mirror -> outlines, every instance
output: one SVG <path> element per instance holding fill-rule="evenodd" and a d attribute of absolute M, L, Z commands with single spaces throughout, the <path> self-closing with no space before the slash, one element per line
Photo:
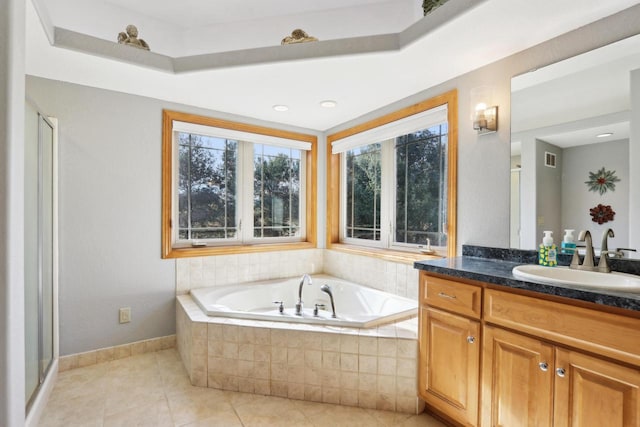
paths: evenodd
<path fill-rule="evenodd" d="M 542 240 L 543 230 L 552 230 L 555 243 L 560 247 L 565 229 L 574 229 L 576 239 L 580 230 L 591 230 L 595 249 L 599 249 L 601 236 L 607 228 L 612 228 L 616 236 L 609 241 L 610 250 L 620 247 L 629 248 L 630 192 L 639 192 L 640 188 L 631 188 L 629 177 L 630 169 L 640 167 L 629 160 L 630 121 L 640 119 L 640 110 L 632 114 L 631 92 L 637 98 L 640 93 L 640 36 L 635 36 L 513 78 L 511 82 L 511 238 L 510 247 L 524 249 L 536 249 Z M 593 221 L 591 210 L 599 205 L 610 206 L 615 213 L 613 220 L 599 224 Z M 638 251 L 626 254 L 638 259 Z M 594 181 L 590 189 L 587 181 Z"/>

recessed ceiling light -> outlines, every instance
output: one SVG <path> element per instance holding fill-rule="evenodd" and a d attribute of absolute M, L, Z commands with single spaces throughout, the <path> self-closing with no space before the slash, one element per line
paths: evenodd
<path fill-rule="evenodd" d="M 274 105 L 273 108 L 276 111 L 280 112 L 284 112 L 289 110 L 289 107 L 285 105 Z"/>
<path fill-rule="evenodd" d="M 602 138 L 606 137 L 611 136 L 614 134 L 610 132 L 605 132 L 607 133 L 602 133 L 595 136 L 598 138 Z"/>
<path fill-rule="evenodd" d="M 332 108 L 336 107 L 337 103 L 336 101 L 332 100 L 325 100 L 320 102 L 320 105 L 325 108 Z"/>

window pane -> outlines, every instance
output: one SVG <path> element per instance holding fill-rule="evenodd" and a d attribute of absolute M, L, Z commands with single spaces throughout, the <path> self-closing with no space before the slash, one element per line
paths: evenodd
<path fill-rule="evenodd" d="M 381 144 L 373 144 L 346 151 L 346 197 L 347 201 L 346 212 L 346 237 L 373 240 L 380 240 L 380 199 L 381 177 Z"/>
<path fill-rule="evenodd" d="M 254 144 L 254 237 L 258 238 L 273 237 L 286 237 L 299 235 L 300 229 L 300 187 L 301 151 L 293 149 L 269 146 L 261 144 Z"/>
<path fill-rule="evenodd" d="M 447 216 L 447 123 L 396 138 L 396 210 L 395 241 L 403 243 L 426 245 L 428 237 L 432 245 L 441 246 L 446 246 L 447 239 L 445 227 Z"/>
<path fill-rule="evenodd" d="M 223 139 L 199 135 L 179 133 L 179 168 L 178 189 L 179 239 L 227 239 L 236 237 L 236 187 L 237 165 L 237 142 Z"/>

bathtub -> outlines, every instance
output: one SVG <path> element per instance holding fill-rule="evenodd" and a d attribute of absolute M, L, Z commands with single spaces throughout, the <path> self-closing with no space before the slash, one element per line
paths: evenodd
<path fill-rule="evenodd" d="M 308 323 L 359 328 L 369 328 L 395 321 L 416 316 L 418 312 L 417 301 L 387 293 L 326 275 L 313 275 L 311 285 L 304 284 L 302 296 L 304 306 L 302 316 L 296 315 L 294 307 L 298 299 L 298 292 L 300 277 L 257 282 L 239 285 L 195 289 L 191 291 L 192 298 L 208 316 L 215 316 L 284 322 Z M 332 288 L 337 318 L 332 318 L 331 303 L 327 294 L 320 291 L 320 287 L 326 283 Z M 313 315 L 315 304 L 323 304 L 325 308 L 320 308 L 317 315 Z M 285 309 L 281 314 L 278 304 L 273 301 L 283 301 Z"/>

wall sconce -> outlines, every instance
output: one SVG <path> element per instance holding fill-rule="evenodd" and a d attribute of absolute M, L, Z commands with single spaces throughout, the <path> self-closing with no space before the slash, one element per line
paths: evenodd
<path fill-rule="evenodd" d="M 489 86 L 482 86 L 477 88 L 472 89 L 470 94 L 472 117 L 473 125 L 473 129 L 477 131 L 479 135 L 496 132 L 497 131 L 498 111 L 498 107 L 493 105 L 493 88 Z"/>

